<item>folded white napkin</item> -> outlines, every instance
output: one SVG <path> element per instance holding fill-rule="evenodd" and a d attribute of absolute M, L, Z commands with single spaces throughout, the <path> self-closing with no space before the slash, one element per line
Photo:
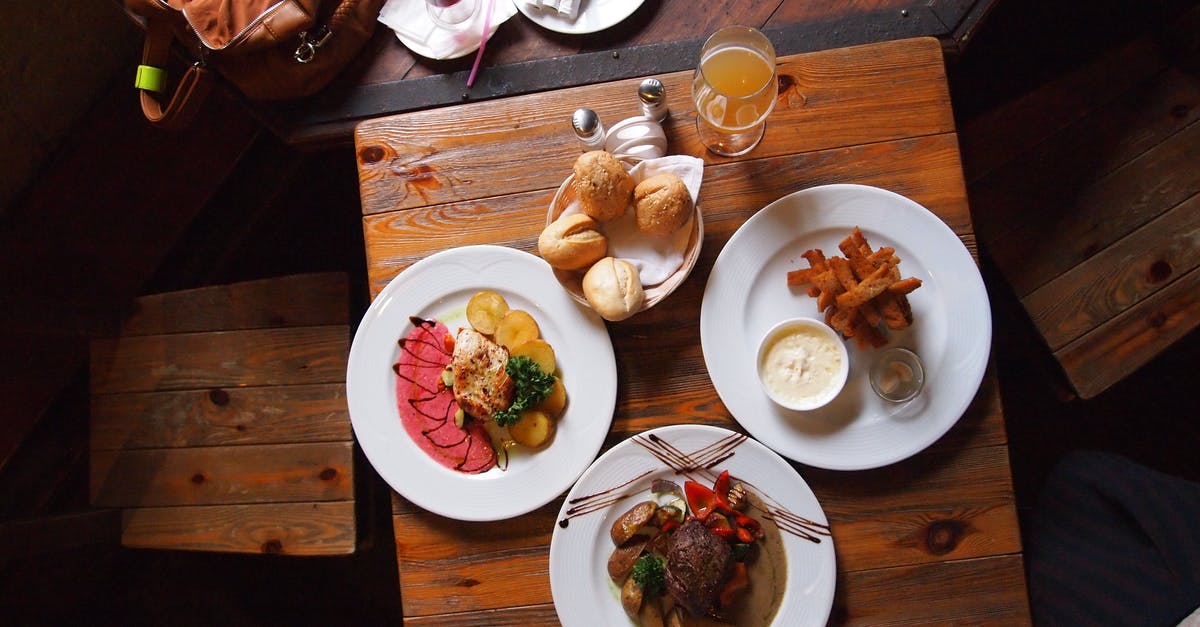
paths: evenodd
<path fill-rule="evenodd" d="M 574 19 L 577 15 L 582 0 L 523 0 L 528 7 L 538 10 L 547 11 L 554 11 L 569 19 Z"/>
<path fill-rule="evenodd" d="M 488 32 L 489 39 L 501 24 L 518 12 L 513 0 L 478 0 L 479 7 L 470 22 L 455 30 L 450 30 L 438 27 L 430 17 L 424 0 L 388 0 L 380 11 L 379 21 L 393 30 L 404 45 L 416 54 L 433 59 L 442 60 L 459 58 L 477 50 L 480 44 L 488 3 L 492 1 L 492 13 Z"/>
<path fill-rule="evenodd" d="M 621 218 L 602 224 L 602 229 L 608 239 L 608 255 L 626 260 L 637 268 L 644 287 L 652 287 L 661 283 L 682 266 L 693 225 L 692 220 L 676 231 L 666 236 L 650 236 L 637 229 L 634 208 L 631 204 Z M 674 173 L 684 182 L 694 203 L 697 201 L 703 177 L 703 160 L 689 155 L 672 155 L 643 161 L 634 166 L 630 171 L 635 184 L 651 176 L 666 173 Z M 563 211 L 563 215 L 580 212 L 579 203 L 576 199 Z"/>
<path fill-rule="evenodd" d="M 663 129 L 660 123 L 646 116 L 637 116 L 622 120 L 607 130 L 604 149 L 626 163 L 636 164 L 644 160 L 663 157 L 666 153 L 668 143 Z"/>

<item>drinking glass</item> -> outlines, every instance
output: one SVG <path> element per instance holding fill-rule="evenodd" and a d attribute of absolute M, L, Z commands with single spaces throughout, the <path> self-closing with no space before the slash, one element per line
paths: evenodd
<path fill-rule="evenodd" d="M 776 58 L 774 48 L 769 39 L 758 30 L 744 26 L 731 26 L 719 30 L 709 37 L 701 49 L 700 60 L 693 77 L 692 96 L 697 113 L 696 125 L 700 140 L 711 152 L 724 156 L 735 156 L 747 153 L 759 143 L 764 133 L 766 118 L 773 109 L 777 95 Z"/>
<path fill-rule="evenodd" d="M 453 30 L 461 29 L 467 27 L 477 12 L 480 0 L 425 0 L 427 11 L 434 24 L 442 28 Z"/>

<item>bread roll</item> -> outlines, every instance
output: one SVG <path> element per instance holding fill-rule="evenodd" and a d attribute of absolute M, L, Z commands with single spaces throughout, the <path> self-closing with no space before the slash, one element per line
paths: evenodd
<path fill-rule="evenodd" d="M 607 238 L 598 230 L 599 224 L 589 216 L 581 214 L 570 214 L 559 218 L 544 228 L 538 239 L 538 249 L 540 254 L 552 267 L 565 270 L 578 270 L 588 267 L 606 255 L 607 247 Z"/>
<path fill-rule="evenodd" d="M 644 292 L 637 268 L 627 261 L 610 257 L 605 257 L 593 265 L 583 277 L 582 286 L 585 296 L 592 307 L 602 318 L 612 321 L 624 320 L 640 310 L 644 301 Z"/>
<path fill-rule="evenodd" d="M 690 194 L 684 182 L 675 174 L 665 173 L 646 178 L 635 187 L 634 194 L 636 225 L 640 231 L 654 235 L 667 235 L 684 226 L 693 213 L 694 207 Z"/>
<path fill-rule="evenodd" d="M 584 213 L 601 222 L 613 220 L 623 215 L 632 198 L 634 182 L 622 163 L 609 153 L 604 151 L 590 151 L 581 155 L 574 164 L 574 186 Z"/>

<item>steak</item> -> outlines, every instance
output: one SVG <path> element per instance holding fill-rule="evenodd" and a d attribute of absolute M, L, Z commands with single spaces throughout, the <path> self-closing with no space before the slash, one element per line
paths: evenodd
<path fill-rule="evenodd" d="M 666 588 L 677 604 L 696 616 L 705 616 L 713 606 L 731 572 L 732 550 L 728 543 L 698 520 L 689 518 L 674 533 L 667 553 Z"/>
<path fill-rule="evenodd" d="M 451 360 L 454 396 L 459 406 L 468 414 L 480 420 L 491 420 L 498 411 L 508 408 L 512 403 L 515 385 L 505 370 L 509 356 L 507 350 L 473 329 L 462 329 L 457 336 Z"/>

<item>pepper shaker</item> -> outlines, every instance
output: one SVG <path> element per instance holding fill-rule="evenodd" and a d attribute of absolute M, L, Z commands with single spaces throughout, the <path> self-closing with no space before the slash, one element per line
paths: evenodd
<path fill-rule="evenodd" d="M 586 151 L 597 150 L 604 150 L 606 134 L 603 124 L 598 116 L 593 110 L 586 108 L 580 108 L 575 111 L 572 117 L 571 125 L 577 137 Z"/>
<path fill-rule="evenodd" d="M 660 123 L 666 118 L 668 111 L 666 100 L 665 88 L 659 79 L 647 78 L 640 83 L 638 90 L 638 96 L 641 106 L 644 115 Z"/>

